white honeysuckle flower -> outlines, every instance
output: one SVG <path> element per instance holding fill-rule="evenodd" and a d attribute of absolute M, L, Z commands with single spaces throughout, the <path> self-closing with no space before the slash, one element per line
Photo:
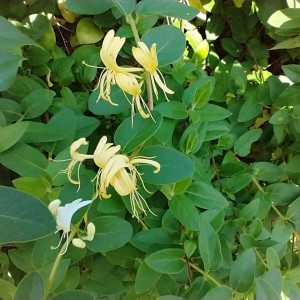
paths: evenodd
<path fill-rule="evenodd" d="M 82 201 L 82 199 L 78 199 L 74 201 L 63 206 L 59 206 L 58 204 L 61 201 L 57 199 L 50 203 L 48 207 L 51 212 L 55 218 L 57 226 L 55 227 L 57 228 L 56 233 L 62 230 L 63 232 L 59 243 L 56 247 L 52 247 L 52 249 L 55 249 L 59 247 L 63 238 L 67 238 L 68 240 L 68 234 L 71 230 L 71 220 L 74 214 L 81 208 L 91 203 L 92 201 L 93 200 L 88 200 Z M 68 249 L 66 248 L 65 252 Z"/>
<path fill-rule="evenodd" d="M 137 62 L 141 65 L 142 65 L 145 70 L 150 73 L 150 75 L 152 86 L 156 97 L 158 100 L 158 92 L 156 87 L 156 83 L 162 89 L 167 100 L 169 100 L 166 94 L 166 93 L 170 94 L 174 94 L 174 91 L 173 91 L 167 87 L 164 78 L 162 74 L 158 68 L 158 61 L 157 57 L 156 44 L 154 43 L 149 50 L 145 43 L 141 42 L 139 42 L 137 47 L 133 47 L 132 50 L 133 55 Z"/>

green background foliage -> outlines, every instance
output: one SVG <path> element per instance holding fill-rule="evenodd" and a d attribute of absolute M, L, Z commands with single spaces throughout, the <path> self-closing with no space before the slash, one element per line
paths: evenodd
<path fill-rule="evenodd" d="M 300 0 L 251 1 L 229 0 L 152 1 L 148 0 L 65 0 L 62 7 L 55 0 L 14 0 L 0 3 L 0 244 L 0 298 L 5 300 L 16 299 L 90 300 L 95 299 L 203 299 L 207 300 L 276 299 L 300 299 L 299 233 L 300 229 L 300 35 Z M 153 173 L 154 167 L 145 165 L 137 167 L 149 192 L 141 192 L 153 213 L 141 214 L 141 221 L 131 217 L 130 197 L 122 197 L 112 190 L 110 199 L 94 199 L 85 217 L 96 226 L 95 238 L 82 249 L 70 245 L 66 253 L 59 257 L 59 249 L 51 249 L 60 239 L 53 216 L 47 208 L 51 201 L 58 198 L 65 204 L 79 198 L 91 199 L 94 193 L 93 183 L 97 170 L 92 163 L 85 162 L 78 171 L 81 181 L 80 189 L 69 182 L 65 173 L 70 157 L 69 147 L 75 140 L 85 137 L 90 145 L 83 150 L 91 154 L 104 134 L 112 142 L 121 146 L 122 153 L 131 156 L 148 156 L 161 164 L 160 173 Z M 98 102 L 99 89 L 97 85 L 103 65 L 99 54 L 103 38 L 110 29 L 114 29 L 117 35 L 127 39 L 118 57 L 118 64 L 136 67 L 131 48 L 136 45 L 136 34 L 149 47 L 156 42 L 159 68 L 168 87 L 174 91 L 166 100 L 162 91 L 153 102 L 152 118 L 144 119 L 138 114 L 131 116 L 129 97 L 116 85 L 112 86 L 111 99 L 119 106 L 112 106 L 101 97 Z M 146 102 L 150 99 L 145 87 L 142 94 Z M 80 219 L 77 213 L 71 221 L 74 226 Z M 55 276 L 50 285 L 48 279 L 54 268 Z"/>

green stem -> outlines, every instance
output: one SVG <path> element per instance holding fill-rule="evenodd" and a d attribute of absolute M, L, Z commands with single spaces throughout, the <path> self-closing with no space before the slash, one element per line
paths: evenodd
<path fill-rule="evenodd" d="M 210 275 L 194 264 L 189 262 L 189 265 L 203 276 L 207 281 L 211 281 L 213 283 L 218 287 L 220 287 L 223 285 L 220 283 L 214 278 Z M 182 261 L 186 262 L 185 260 Z"/>
<path fill-rule="evenodd" d="M 55 277 L 58 267 L 63 255 L 66 251 L 67 248 L 69 244 L 77 233 L 77 230 L 72 230 L 67 240 L 63 245 L 60 250 L 53 265 L 52 269 L 45 287 L 45 300 L 46 300 L 49 293 Z"/>
<path fill-rule="evenodd" d="M 147 103 L 149 110 L 153 110 L 153 97 L 151 80 L 149 72 L 145 71 L 145 78 L 147 94 L 148 104 Z M 136 25 L 136 23 L 131 14 L 130 14 L 126 16 L 126 20 L 127 22 L 130 26 L 132 30 L 133 34 L 136 43 L 137 45 L 140 41 L 140 39 L 138 31 Z"/>
<path fill-rule="evenodd" d="M 255 247 L 253 248 L 255 253 L 262 263 L 268 270 L 269 268 L 267 264 L 256 248 Z"/>

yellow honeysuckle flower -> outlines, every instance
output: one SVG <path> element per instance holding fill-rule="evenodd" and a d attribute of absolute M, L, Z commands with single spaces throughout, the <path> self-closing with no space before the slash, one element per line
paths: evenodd
<path fill-rule="evenodd" d="M 159 69 L 158 68 L 158 62 L 156 48 L 156 44 L 154 43 L 149 50 L 145 43 L 141 42 L 139 42 L 137 47 L 133 47 L 132 50 L 133 55 L 137 62 L 141 65 L 142 65 L 145 70 L 150 73 L 150 75 L 152 86 L 156 97 L 158 100 L 158 92 L 156 86 L 156 82 L 161 89 L 162 89 L 167 100 L 169 100 L 166 94 L 166 93 L 171 94 L 175 93 L 173 91 L 167 87 L 163 76 Z"/>
<path fill-rule="evenodd" d="M 93 155 L 83 154 L 78 151 L 81 146 L 84 145 L 88 145 L 88 143 L 85 138 L 80 138 L 71 144 L 70 149 L 70 154 L 72 159 L 69 165 L 66 170 L 63 171 L 68 174 L 67 175 L 69 181 L 74 184 L 80 184 L 79 175 L 79 173 L 80 167 L 83 161 L 87 159 L 93 159 Z M 77 174 L 77 180 L 72 179 L 72 172 L 74 168 L 77 163 L 79 163 Z"/>
<path fill-rule="evenodd" d="M 137 77 L 132 74 L 117 73 L 115 77 L 118 85 L 122 90 L 130 95 L 132 95 L 132 100 L 131 102 L 128 100 L 131 105 L 132 114 L 132 118 L 134 114 L 134 109 L 135 105 L 142 118 L 149 118 L 150 114 L 150 112 L 146 104 L 141 95 L 142 92 L 141 87 L 143 82 L 138 83 L 137 79 L 135 78 Z M 144 108 L 149 112 L 145 113 L 142 107 L 143 104 Z"/>
<path fill-rule="evenodd" d="M 100 92 L 97 101 L 102 97 L 105 100 L 109 101 L 113 105 L 118 105 L 111 101 L 110 95 L 111 89 L 111 85 L 118 83 L 116 79 L 116 75 L 120 73 L 125 74 L 130 74 L 133 72 L 137 72 L 142 70 L 141 68 L 119 67 L 116 61 L 118 54 L 125 42 L 125 38 L 123 38 L 116 36 L 114 30 L 110 30 L 106 35 L 103 41 L 101 50 L 100 51 L 100 56 L 102 61 L 106 68 L 101 72 L 99 81 L 96 87 L 100 86 Z"/>

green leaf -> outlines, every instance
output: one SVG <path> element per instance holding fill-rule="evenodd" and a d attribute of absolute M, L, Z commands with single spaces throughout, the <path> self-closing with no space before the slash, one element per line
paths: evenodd
<path fill-rule="evenodd" d="M 254 142 L 258 141 L 261 136 L 263 132 L 262 129 L 253 129 L 249 131 L 248 131 L 239 137 L 236 141 L 234 145 L 234 150 L 235 154 L 239 155 L 239 156 L 243 157 L 247 156 L 250 152 L 251 150 L 251 146 Z"/>
<path fill-rule="evenodd" d="M 235 290 L 240 293 L 246 293 L 252 286 L 254 282 L 255 274 L 256 257 L 254 251 L 250 248 L 239 254 L 238 253 L 237 259 L 233 262 L 232 267 L 230 273 L 230 286 Z"/>
<path fill-rule="evenodd" d="M 122 14 L 126 16 L 127 15 L 131 14 L 134 10 L 136 5 L 136 1 L 134 0 L 111 0 L 112 2 L 115 6 Z"/>
<path fill-rule="evenodd" d="M 253 175 L 259 180 L 261 180 L 271 182 L 278 181 L 282 177 L 283 173 L 282 169 L 280 167 L 269 162 L 256 162 L 251 165 L 252 172 L 253 170 Z"/>
<path fill-rule="evenodd" d="M 281 295 L 282 287 L 281 289 L 282 282 L 282 278 L 281 273 L 279 269 L 274 269 L 267 272 L 261 277 L 256 280 L 255 287 L 255 296 L 257 299 L 264 300 L 270 300 L 268 299 L 276 300 L 280 300 L 282 299 Z"/>
<path fill-rule="evenodd" d="M 195 206 L 206 209 L 223 208 L 225 208 L 228 204 L 228 202 L 226 198 L 216 189 L 211 185 L 204 182 L 193 182 L 186 192 L 186 195 L 191 199 Z"/>
<path fill-rule="evenodd" d="M 58 141 L 67 138 L 67 137 L 66 133 L 62 132 L 59 128 L 54 125 L 50 123 L 45 124 L 43 123 L 27 121 L 26 124 L 28 125 L 25 134 L 22 136 L 21 141 L 25 143 L 32 143 L 51 142 Z"/>
<path fill-rule="evenodd" d="M 39 89 L 34 91 L 24 98 L 21 102 L 22 111 L 24 112 L 24 118 L 26 119 L 30 119 L 35 118 L 41 115 L 48 110 L 52 103 L 55 92 L 45 89 Z"/>
<path fill-rule="evenodd" d="M 145 261 L 148 266 L 155 271 L 158 272 L 165 274 L 174 274 L 179 273 L 184 269 L 185 265 L 183 261 L 184 255 L 184 251 L 181 249 L 165 249 L 158 251 L 151 254 L 147 257 L 146 257 Z"/>
<path fill-rule="evenodd" d="M 170 200 L 169 202 L 169 206 L 172 213 L 182 224 L 193 230 L 198 231 L 200 225 L 199 220 L 200 222 L 200 217 L 198 212 L 193 203 L 188 197 L 182 194 L 181 195 L 177 195 Z"/>
<path fill-rule="evenodd" d="M 268 24 L 276 28 L 285 29 L 289 29 L 300 28 L 300 8 L 285 8 L 280 10 L 279 10 L 274 13 L 270 16 L 268 20 Z"/>
<path fill-rule="evenodd" d="M 162 274 L 153 270 L 143 261 L 137 271 L 136 277 L 135 280 L 135 289 L 137 294 L 141 294 L 150 290 L 157 281 L 158 281 Z"/>
<path fill-rule="evenodd" d="M 87 243 L 87 247 L 91 250 L 96 252 L 100 252 L 104 253 L 121 247 L 123 246 L 131 239 L 133 231 L 132 226 L 128 222 L 123 219 L 119 217 L 113 216 L 103 216 L 92 220 L 96 228 L 96 232 L 93 241 Z M 107 201 L 112 201 L 111 199 Z"/>
<path fill-rule="evenodd" d="M 31 300 L 42 299 L 44 296 L 44 282 L 39 273 L 35 272 L 33 272 L 24 276 L 20 282 L 17 288 L 16 292 L 14 296 L 14 300 Z"/>
<path fill-rule="evenodd" d="M 11 122 L 18 121 L 21 117 L 21 108 L 20 104 L 15 101 L 9 99 L 3 98 L 1 98 L 0 101 L 0 110 L 4 115 L 6 120 Z"/>
<path fill-rule="evenodd" d="M 136 11 L 137 14 L 142 15 L 153 14 L 157 14 L 165 17 L 169 16 L 181 19 L 190 20 L 191 20 L 198 14 L 198 10 L 190 6 L 186 5 L 183 4 L 173 0 L 164 0 L 164 2 L 162 6 L 161 3 L 155 1 L 149 0 L 143 0 L 137 4 Z"/>
<path fill-rule="evenodd" d="M 9 125 L 8 125 L 4 127 L 0 127 L 1 132 L 0 141 L 0 153 L 10 148 L 14 145 L 21 139 L 25 132 L 27 128 L 27 124 L 24 122 L 21 122 Z"/>
<path fill-rule="evenodd" d="M 101 281 L 89 280 L 84 283 L 84 286 L 91 292 L 103 295 L 111 295 L 120 294 L 124 292 L 124 287 L 120 279 L 110 274 L 109 274 L 105 276 L 105 280 L 102 279 Z M 77 299 L 80 300 L 82 299 Z"/>
<path fill-rule="evenodd" d="M 79 14 L 88 15 L 94 15 L 102 13 L 106 11 L 111 8 L 113 4 L 111 0 L 90 0 L 87 2 L 83 2 L 80 0 L 68 0 L 66 3 L 66 8 L 71 11 Z"/>
<path fill-rule="evenodd" d="M 76 29 L 76 36 L 79 44 L 93 44 L 99 42 L 104 36 L 104 34 L 102 30 L 94 23 L 93 19 L 86 17 L 82 18 L 81 18 L 77 24 Z"/>
<path fill-rule="evenodd" d="M 295 226 L 298 231 L 299 231 L 300 227 L 300 197 L 299 197 L 293 201 L 288 208 L 287 213 L 287 217 Z"/>
<path fill-rule="evenodd" d="M 288 49 L 292 49 L 300 47 L 300 37 L 298 36 L 291 38 L 278 43 L 273 47 L 268 50 L 271 50 Z"/>
<path fill-rule="evenodd" d="M 300 81 L 300 66 L 296 64 L 291 64 L 287 65 L 283 65 L 282 68 L 283 71 L 286 76 L 294 83 L 299 83 Z"/>
<path fill-rule="evenodd" d="M 278 95 L 277 96 L 274 101 L 275 104 L 281 107 L 284 106 L 292 106 L 297 105 L 299 104 L 299 100 L 297 97 L 297 96 L 300 92 L 300 83 L 297 83 L 290 86 L 283 90 L 283 92 Z"/>
<path fill-rule="evenodd" d="M 159 104 L 159 105 L 155 107 L 155 110 L 159 111 L 163 116 L 169 118 L 177 120 L 184 119 L 188 117 L 187 110 L 186 112 L 186 107 L 183 103 L 170 101 L 172 102 L 163 102 Z"/>
<path fill-rule="evenodd" d="M 43 176 L 48 163 L 48 161 L 44 155 L 39 151 L 32 147 L 26 144 L 18 143 L 8 150 L 4 152 L 0 153 L 0 163 L 9 169 L 13 171 L 22 176 L 29 176 L 36 177 Z"/>
<path fill-rule="evenodd" d="M 152 116 L 155 121 L 152 120 L 152 118 L 144 119 L 139 115 L 134 115 L 133 119 L 129 118 L 125 119 L 119 126 L 115 132 L 114 139 L 115 144 L 121 145 L 122 151 L 123 153 L 127 153 L 131 152 L 141 144 L 154 135 L 161 125 L 162 121 L 162 117 L 159 112 L 153 111 Z"/>
<path fill-rule="evenodd" d="M 43 197 L 47 194 L 47 190 L 51 188 L 51 184 L 43 177 L 37 178 L 39 177 L 20 177 L 18 178 L 13 180 L 12 182 L 15 187 L 19 190 L 38 198 L 42 198 Z"/>
<path fill-rule="evenodd" d="M 156 282 L 155 287 L 159 295 L 174 295 L 178 294 L 179 289 L 177 281 L 173 278 L 175 277 L 165 274 L 163 275 L 162 275 L 160 279 Z"/>
<path fill-rule="evenodd" d="M 221 246 L 220 241 L 218 235 L 212 227 L 208 221 L 202 218 L 200 226 L 200 230 L 198 238 L 198 245 L 201 258 L 204 264 L 204 268 L 206 272 L 210 271 L 214 271 L 220 268 L 223 259 L 221 251 Z"/>
<path fill-rule="evenodd" d="M 179 234 L 175 231 L 165 228 L 152 228 L 145 231 L 141 231 L 137 233 L 133 236 L 131 240 L 131 244 L 138 249 L 144 252 L 149 253 L 167 248 L 169 246 L 178 244 L 180 238 Z"/>
<path fill-rule="evenodd" d="M 11 53 L 6 50 L 5 51 L 0 48 L 0 66 L 1 70 L 0 77 L 0 91 L 3 91 L 8 89 L 14 82 L 20 62 L 25 59 L 22 56 Z"/>
<path fill-rule="evenodd" d="M 266 198 L 270 200 L 275 204 L 285 205 L 289 204 L 293 201 L 298 197 L 300 196 L 300 189 L 297 185 L 280 182 L 281 183 L 275 183 L 268 186 L 267 185 L 266 191 L 267 193 Z"/>
<path fill-rule="evenodd" d="M 231 131 L 231 126 L 227 121 L 223 120 L 219 121 L 211 122 L 208 122 L 206 130 L 205 141 L 209 141 L 212 140 L 217 139 Z"/>
<path fill-rule="evenodd" d="M 234 61 L 229 76 L 229 89 L 232 93 L 240 95 L 244 93 L 246 91 L 247 83 L 247 78 L 245 72 L 245 71 L 242 66 L 238 61 Z"/>
<path fill-rule="evenodd" d="M 158 63 L 159 67 L 170 64 L 182 57 L 185 47 L 185 42 L 186 44 L 185 38 L 181 30 L 173 26 L 169 25 L 164 25 L 152 28 L 148 31 L 142 36 L 141 41 L 145 43 L 149 49 L 154 42 L 157 46 L 157 53 Z"/>
<path fill-rule="evenodd" d="M 142 165 L 138 168 L 143 175 L 143 180 L 148 183 L 160 185 L 168 184 L 178 182 L 192 175 L 194 171 L 194 164 L 187 156 L 176 150 L 168 147 L 162 146 L 151 146 L 143 149 L 138 155 L 144 156 L 151 157 L 160 164 L 161 168 L 158 173 L 153 173 L 153 167 L 145 165 Z"/>
<path fill-rule="evenodd" d="M 195 111 L 197 112 L 198 116 L 201 121 L 207 121 L 212 122 L 222 120 L 232 115 L 232 113 L 228 110 L 220 106 L 212 104 L 206 103 L 205 105 Z"/>
<path fill-rule="evenodd" d="M 56 225 L 54 218 L 46 206 L 36 199 L 29 195 L 12 188 L 0 186 L 0 212 L 1 210 L 0 219 L 0 243 L 25 242 L 41 238 L 55 231 Z"/>
<path fill-rule="evenodd" d="M 16 288 L 12 283 L 1 278 L 0 279 L 0 297 L 4 300 L 12 300 L 16 290 Z"/>
<path fill-rule="evenodd" d="M 221 287 L 216 287 L 209 290 L 207 294 L 201 299 L 204 300 L 214 300 L 218 299 L 227 300 L 231 300 L 232 298 L 232 291 L 229 287 L 225 286 L 219 286 Z"/>
<path fill-rule="evenodd" d="M 51 300 L 94 300 L 94 298 L 92 294 L 87 291 L 83 290 L 69 290 L 58 294 Z"/>

